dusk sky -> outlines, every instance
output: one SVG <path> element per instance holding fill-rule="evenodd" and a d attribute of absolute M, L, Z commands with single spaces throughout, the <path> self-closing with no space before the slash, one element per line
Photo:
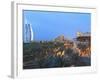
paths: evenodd
<path fill-rule="evenodd" d="M 57 36 L 62 35 L 63 35 L 68 38 L 75 38 L 76 36 L 76 32 L 90 32 L 91 30 L 91 14 L 89 13 L 83 13 L 67 12 L 59 12 L 43 11 L 30 11 L 24 10 L 23 12 L 24 24 L 28 23 L 32 25 L 33 32 L 34 38 L 33 40 L 52 40 L 56 38 Z"/>

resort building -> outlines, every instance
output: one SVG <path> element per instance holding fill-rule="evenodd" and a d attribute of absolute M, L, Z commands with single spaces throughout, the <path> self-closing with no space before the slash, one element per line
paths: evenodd
<path fill-rule="evenodd" d="M 65 39 L 64 35 L 62 35 L 58 36 L 56 39 L 55 37 L 55 41 L 60 42 L 64 42 L 65 40 Z"/>
<path fill-rule="evenodd" d="M 89 41 L 90 43 L 91 37 L 91 36 L 89 32 L 84 33 L 78 32 L 77 33 L 77 39 L 76 37 L 77 41 L 85 42 Z"/>
<path fill-rule="evenodd" d="M 85 33 L 77 32 L 77 35 L 75 43 L 76 43 L 79 53 L 80 56 L 90 56 L 91 52 L 91 34 L 88 32 Z"/>

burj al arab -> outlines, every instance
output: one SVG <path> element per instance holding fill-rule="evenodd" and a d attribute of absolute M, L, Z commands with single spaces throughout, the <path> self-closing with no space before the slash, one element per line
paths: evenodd
<path fill-rule="evenodd" d="M 23 39 L 24 43 L 29 43 L 33 41 L 33 32 L 32 25 L 29 23 L 25 22 L 25 23 L 23 27 Z"/>

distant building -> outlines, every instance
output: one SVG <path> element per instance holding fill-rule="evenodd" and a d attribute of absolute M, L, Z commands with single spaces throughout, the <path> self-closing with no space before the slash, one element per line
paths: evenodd
<path fill-rule="evenodd" d="M 31 24 L 25 24 L 23 31 L 23 42 L 26 43 L 31 43 L 29 42 L 33 41 L 33 32 Z"/>
<path fill-rule="evenodd" d="M 77 32 L 77 36 L 76 40 L 79 41 L 83 42 L 82 41 L 84 42 L 89 41 L 89 43 L 91 39 L 91 35 L 90 32 L 83 33 L 79 32 Z"/>
<path fill-rule="evenodd" d="M 76 45 L 80 45 L 81 46 L 77 46 L 79 53 L 80 56 L 90 57 L 91 51 L 91 36 L 90 32 L 83 33 L 79 32 L 77 32 L 76 42 L 75 40 Z"/>
<path fill-rule="evenodd" d="M 58 36 L 55 40 L 55 41 L 64 43 L 64 47 L 67 48 L 72 48 L 74 43 L 73 42 L 73 41 L 67 38 L 66 38 L 62 35 Z"/>
<path fill-rule="evenodd" d="M 55 37 L 55 41 L 60 42 L 64 42 L 65 40 L 64 36 L 62 35 L 58 36 L 56 39 Z"/>

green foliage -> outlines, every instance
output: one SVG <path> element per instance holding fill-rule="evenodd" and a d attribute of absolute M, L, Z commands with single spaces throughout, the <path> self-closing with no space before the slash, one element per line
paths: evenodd
<path fill-rule="evenodd" d="M 74 53 L 76 52 L 71 48 L 66 48 L 64 47 L 64 43 L 52 41 L 48 42 L 50 41 L 46 42 L 48 41 L 40 41 L 40 42 L 24 43 L 23 44 L 23 61 L 24 65 L 23 68 L 26 69 L 33 68 L 31 69 L 36 68 L 45 68 L 60 67 L 68 67 L 73 65 L 76 66 L 80 66 L 80 61 L 81 63 L 80 59 L 81 60 L 79 56 L 78 57 L 78 53 Z M 58 51 L 65 51 L 65 52 L 64 56 L 56 55 Z M 54 52 L 54 49 L 57 49 L 58 48 L 60 49 L 56 52 Z M 84 47 L 82 46 L 81 46 L 82 48 Z M 80 45 L 79 46 L 80 48 Z"/>

